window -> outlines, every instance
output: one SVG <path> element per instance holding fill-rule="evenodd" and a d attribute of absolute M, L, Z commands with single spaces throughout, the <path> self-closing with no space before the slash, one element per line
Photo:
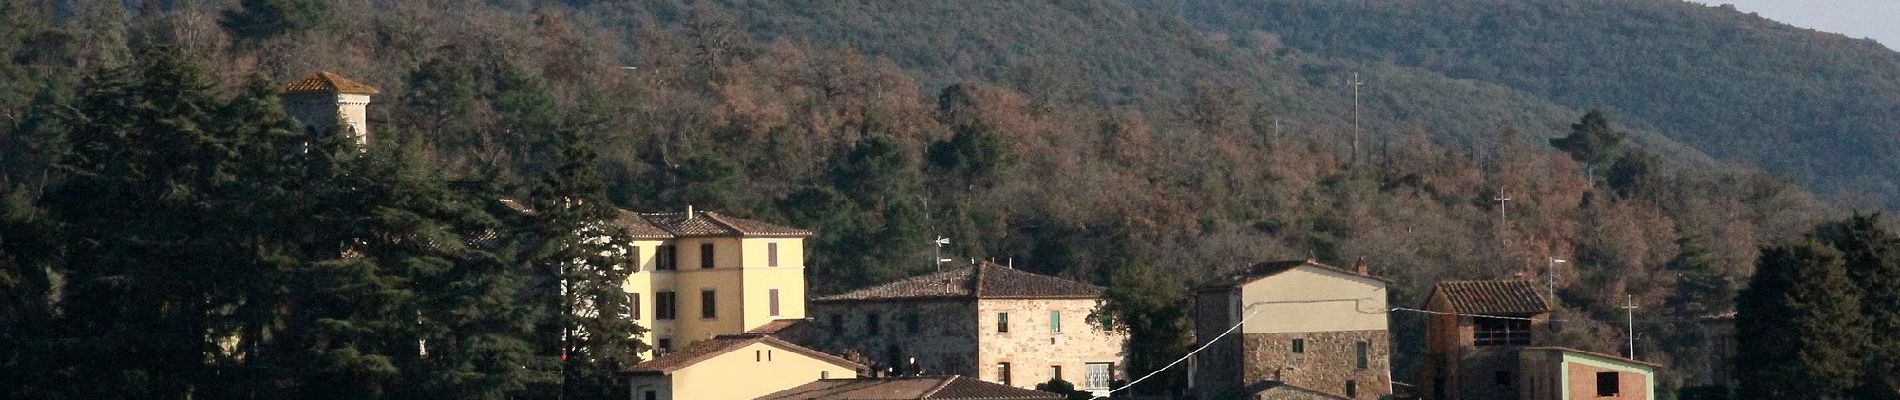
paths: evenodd
<path fill-rule="evenodd" d="M 1507 370 L 1494 371 L 1494 384 L 1498 386 L 1503 386 L 1507 387 L 1512 386 L 1513 378 L 1512 373 Z"/>
<path fill-rule="evenodd" d="M 662 245 L 658 247 L 656 254 L 655 267 L 656 270 L 665 271 L 675 270 L 677 267 L 677 247 L 673 245 Z"/>
<path fill-rule="evenodd" d="M 710 269 L 714 268 L 714 244 L 710 243 L 702 243 L 700 246 L 700 250 L 701 260 L 700 265 L 702 269 Z"/>
<path fill-rule="evenodd" d="M 1113 331 L 1114 326 L 1113 319 L 1113 312 L 1103 312 L 1097 315 L 1100 315 L 1101 330 L 1106 332 L 1109 331 Z"/>
<path fill-rule="evenodd" d="M 1596 393 L 1598 397 L 1611 397 L 1618 396 L 1620 392 L 1619 374 L 1616 372 L 1598 372 L 1596 375 Z"/>
<path fill-rule="evenodd" d="M 657 345 L 656 356 L 670 351 L 672 347 L 672 338 L 659 338 Z"/>
<path fill-rule="evenodd" d="M 642 319 L 641 297 L 639 293 L 628 293 L 628 313 L 631 320 L 638 320 Z"/>
<path fill-rule="evenodd" d="M 866 313 L 866 325 L 865 329 L 868 335 L 878 335 L 881 333 L 880 326 L 880 316 L 875 313 Z"/>
<path fill-rule="evenodd" d="M 1304 338 L 1298 338 L 1292 339 L 1291 346 L 1291 353 L 1304 353 Z"/>
<path fill-rule="evenodd" d="M 778 258 L 778 243 L 774 242 L 767 242 L 767 249 L 768 267 L 779 267 Z"/>
<path fill-rule="evenodd" d="M 839 314 L 831 315 L 831 330 L 834 337 L 843 335 L 843 330 L 844 326 L 843 315 Z"/>
<path fill-rule="evenodd" d="M 780 316 L 779 289 L 768 289 L 768 310 L 769 316 L 775 317 Z"/>
<path fill-rule="evenodd" d="M 646 390 L 644 396 L 644 400 L 658 400 L 657 391 L 651 390 Z"/>
<path fill-rule="evenodd" d="M 632 272 L 641 272 L 644 262 L 641 256 L 640 246 L 632 246 L 629 259 L 632 260 L 633 264 Z"/>
<path fill-rule="evenodd" d="M 712 319 L 716 318 L 716 292 L 712 289 L 702 289 L 701 296 L 701 313 L 703 319 Z"/>
<path fill-rule="evenodd" d="M 1008 312 L 999 312 L 997 318 L 997 333 L 1005 333 L 1009 332 L 1008 325 Z"/>
<path fill-rule="evenodd" d="M 1062 380 L 1062 367 L 1059 365 L 1052 365 L 1051 368 L 1051 372 L 1052 380 Z"/>
<path fill-rule="evenodd" d="M 773 351 L 771 350 L 766 350 L 765 353 L 765 360 L 769 362 L 770 361 L 772 361 Z"/>
<path fill-rule="evenodd" d="M 1053 333 L 1061 333 L 1061 318 L 1060 311 L 1056 310 L 1050 310 L 1050 331 Z"/>
<path fill-rule="evenodd" d="M 906 328 L 906 333 L 914 335 L 920 333 L 921 327 L 920 318 L 918 314 L 914 313 L 905 314 L 905 319 L 904 323 Z"/>
<path fill-rule="evenodd" d="M 1356 342 L 1356 352 L 1355 365 L 1357 369 L 1367 369 L 1369 364 L 1369 343 L 1364 341 Z"/>
<path fill-rule="evenodd" d="M 1357 398 L 1357 392 L 1356 381 L 1352 380 L 1348 380 L 1345 384 L 1344 393 L 1346 397 L 1353 398 Z"/>
<path fill-rule="evenodd" d="M 1530 344 L 1530 321 L 1523 319 L 1512 319 L 1481 317 L 1475 317 L 1475 346 L 1521 346 Z"/>
<path fill-rule="evenodd" d="M 1007 386 L 1011 385 L 1011 368 L 1010 363 L 1006 362 L 997 363 L 997 372 L 1000 383 Z"/>
<path fill-rule="evenodd" d="M 671 291 L 656 292 L 655 303 L 656 308 L 655 313 L 656 320 L 671 320 L 676 318 L 676 293 Z"/>
<path fill-rule="evenodd" d="M 755 362 L 765 361 L 764 360 L 763 353 L 765 351 L 761 350 L 755 350 Z"/>
<path fill-rule="evenodd" d="M 829 371 L 820 371 L 820 379 L 829 379 Z"/>
<path fill-rule="evenodd" d="M 1085 363 L 1086 371 L 1085 381 L 1082 388 L 1090 390 L 1104 390 L 1109 389 L 1113 379 L 1114 363 Z"/>

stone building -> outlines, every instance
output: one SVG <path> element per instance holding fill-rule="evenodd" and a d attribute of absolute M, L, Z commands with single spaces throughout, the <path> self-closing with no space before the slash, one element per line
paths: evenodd
<path fill-rule="evenodd" d="M 1426 352 L 1418 381 L 1422 399 L 1434 400 L 1514 399 L 1520 392 L 1519 350 L 1548 343 L 1552 334 L 1549 316 L 1551 308 L 1535 282 L 1524 280 L 1479 280 L 1475 281 L 1447 281 L 1438 283 L 1427 296 L 1422 308 L 1430 312 L 1426 319 Z"/>
<path fill-rule="evenodd" d="M 1236 325 L 1240 327 L 1196 356 L 1193 377 L 1196 393 L 1204 399 L 1250 398 L 1268 399 L 1340 397 L 1354 399 L 1378 399 L 1392 393 L 1386 280 L 1370 275 L 1362 262 L 1351 272 L 1308 260 L 1260 263 L 1222 277 L 1196 290 L 1196 336 L 1203 346 Z"/>
<path fill-rule="evenodd" d="M 1026 272 L 985 261 L 947 271 L 924 275 L 815 299 L 810 308 L 811 319 L 794 327 L 772 327 L 788 340 L 864 363 L 884 375 L 961 375 L 1020 388 L 1028 388 L 1057 378 L 1071 383 L 1078 389 L 1103 392 L 1121 377 L 1126 334 L 1105 328 L 1092 317 L 1102 304 L 1102 287 Z"/>
<path fill-rule="evenodd" d="M 372 96 L 381 93 L 376 88 L 350 80 L 332 72 L 320 71 L 285 85 L 281 98 L 287 113 L 302 124 L 307 132 L 314 134 L 328 133 L 334 129 L 338 132 L 353 137 L 359 150 L 368 149 L 370 133 L 367 121 L 367 108 Z"/>
<path fill-rule="evenodd" d="M 1518 380 L 1519 398 L 1526 400 L 1647 400 L 1655 398 L 1655 372 L 1659 365 L 1611 355 L 1558 347 L 1532 347 L 1518 350 L 1518 364 L 1522 374 Z"/>
<path fill-rule="evenodd" d="M 754 400 L 859 400 L 880 399 L 953 400 L 1062 400 L 1065 396 L 1055 393 L 1019 388 L 952 375 L 942 376 L 891 377 L 882 378 L 824 379 L 761 397 Z"/>

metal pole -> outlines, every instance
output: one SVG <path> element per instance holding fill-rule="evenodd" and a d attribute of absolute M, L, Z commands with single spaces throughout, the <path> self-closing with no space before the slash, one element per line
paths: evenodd
<path fill-rule="evenodd" d="M 1628 295 L 1627 305 L 1623 307 L 1626 311 L 1626 321 L 1628 329 L 1628 357 L 1634 360 L 1636 355 L 1634 351 L 1634 336 L 1633 311 L 1636 307 L 1633 301 L 1633 295 Z"/>
<path fill-rule="evenodd" d="M 1357 166 L 1357 158 L 1360 152 L 1360 141 L 1359 90 L 1363 83 L 1359 78 L 1359 74 L 1356 71 L 1353 75 L 1352 82 L 1349 82 L 1352 88 L 1353 104 L 1353 134 L 1351 142 L 1351 148 L 1352 154 L 1350 160 L 1351 165 Z"/>

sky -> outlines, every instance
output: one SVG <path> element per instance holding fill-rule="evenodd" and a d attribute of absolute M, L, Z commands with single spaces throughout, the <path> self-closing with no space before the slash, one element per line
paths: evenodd
<path fill-rule="evenodd" d="M 1699 3 L 1714 5 L 1733 4 L 1740 11 L 1757 13 L 1764 17 L 1791 25 L 1824 31 L 1840 33 L 1853 38 L 1872 38 L 1891 49 L 1900 48 L 1900 10 L 1900 1 L 1890 0 L 1690 0 Z"/>

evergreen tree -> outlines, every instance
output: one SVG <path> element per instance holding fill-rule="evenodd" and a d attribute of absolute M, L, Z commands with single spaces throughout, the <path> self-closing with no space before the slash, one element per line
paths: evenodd
<path fill-rule="evenodd" d="M 622 286 L 634 269 L 632 241 L 616 223 L 619 210 L 604 200 L 604 190 L 598 175 L 593 144 L 572 132 L 558 133 L 562 146 L 559 168 L 543 177 L 531 195 L 532 214 L 524 218 L 533 242 L 522 259 L 535 269 L 538 277 L 535 294 L 551 310 L 542 326 L 542 343 L 552 344 L 561 362 L 560 392 L 575 398 L 606 398 L 619 392 L 618 371 L 639 362 L 638 354 L 648 348 L 638 338 L 646 332 L 629 319 L 631 304 Z"/>
<path fill-rule="evenodd" d="M 220 25 L 237 37 L 253 43 L 291 33 L 315 29 L 323 26 L 329 22 L 330 14 L 328 2 L 315 0 L 242 0 L 239 9 L 224 11 L 219 21 Z"/>
<path fill-rule="evenodd" d="M 1579 122 L 1571 125 L 1571 133 L 1564 137 L 1549 140 L 1552 146 L 1571 155 L 1573 159 L 1584 164 L 1593 177 L 1596 167 L 1612 162 L 1618 157 L 1626 134 L 1611 127 L 1607 118 L 1602 111 L 1593 109 L 1586 113 Z"/>
<path fill-rule="evenodd" d="M 1127 371 L 1130 376 L 1143 376 L 1160 369 L 1187 353 L 1192 335 L 1187 312 L 1190 303 L 1184 288 L 1178 285 L 1179 279 L 1170 277 L 1152 266 L 1142 264 L 1126 266 L 1111 273 L 1104 307 L 1090 318 L 1096 322 L 1111 326 L 1116 330 L 1128 333 Z M 1149 388 L 1185 387 L 1185 374 L 1180 368 L 1157 376 L 1157 381 L 1142 386 Z"/>
<path fill-rule="evenodd" d="M 1843 254 L 1811 238 L 1794 243 L 1764 248 L 1750 286 L 1738 297 L 1737 340 L 1741 350 L 1735 360 L 1735 367 L 1744 393 L 1765 398 L 1844 399 L 1863 377 L 1863 362 L 1859 355 L 1866 345 L 1869 336 L 1856 291 L 1846 272 Z"/>
<path fill-rule="evenodd" d="M 26 399 L 56 397 L 57 389 L 48 386 L 49 372 L 55 370 L 56 358 L 49 345 L 56 339 L 52 331 L 53 305 L 51 301 L 53 278 L 49 273 L 60 246 L 53 239 L 53 230 L 43 212 L 33 205 L 25 189 L 17 186 L 0 186 L 0 325 L 8 328 L 0 331 L 0 397 Z"/>
<path fill-rule="evenodd" d="M 1900 238 L 1880 227 L 1880 214 L 1861 215 L 1857 214 L 1846 220 L 1825 224 L 1816 229 L 1816 236 L 1843 253 L 1847 278 L 1854 283 L 1861 302 L 1861 310 L 1871 333 L 1900 332 Z M 1867 351 L 1857 353 L 1865 362 L 1865 376 L 1861 387 L 1855 391 L 1859 399 L 1887 399 L 1900 398 L 1900 335 L 1870 334 Z"/>

